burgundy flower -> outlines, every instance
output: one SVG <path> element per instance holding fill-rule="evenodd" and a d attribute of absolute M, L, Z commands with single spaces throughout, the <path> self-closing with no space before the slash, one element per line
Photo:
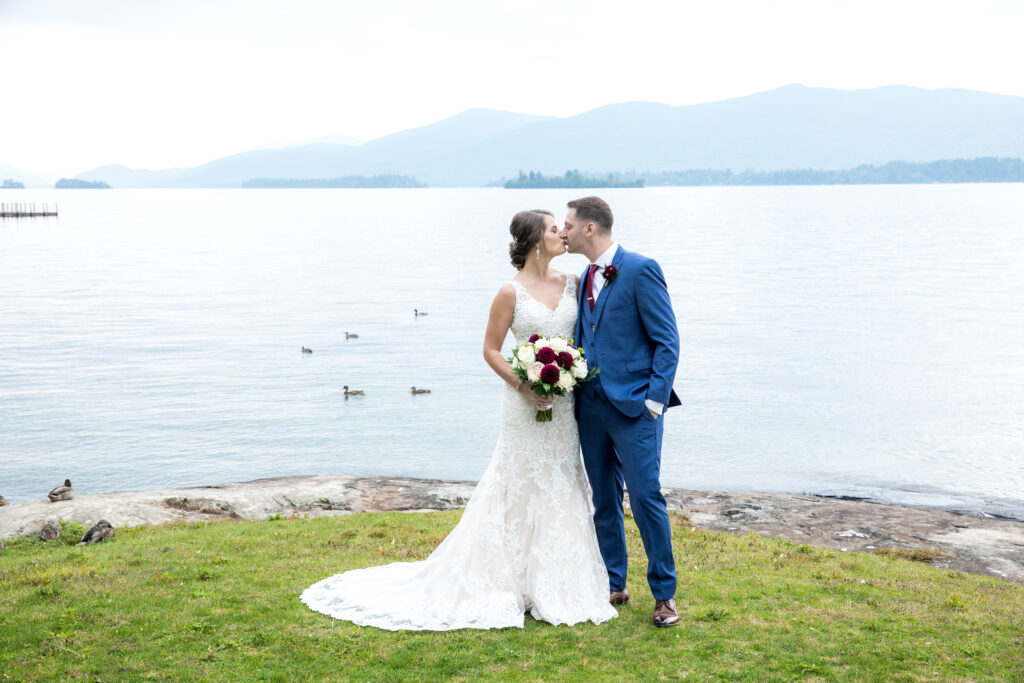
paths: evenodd
<path fill-rule="evenodd" d="M 540 338 L 539 334 L 534 334 L 529 337 L 528 342 L 530 343 L 534 343 Z"/>
<path fill-rule="evenodd" d="M 618 274 L 618 270 L 615 265 L 609 264 L 602 269 L 602 275 L 607 282 L 612 282 Z"/>
<path fill-rule="evenodd" d="M 543 347 L 537 350 L 536 357 L 539 362 L 546 364 L 550 364 L 555 361 L 556 357 L 554 350 L 549 347 Z"/>
<path fill-rule="evenodd" d="M 557 366 L 552 364 L 548 364 L 543 367 L 540 373 L 541 381 L 548 384 L 554 384 L 559 380 L 560 372 Z"/>
<path fill-rule="evenodd" d="M 568 351 L 564 351 L 557 354 L 557 364 L 562 368 L 566 370 L 570 370 L 572 366 L 574 358 L 572 354 Z"/>

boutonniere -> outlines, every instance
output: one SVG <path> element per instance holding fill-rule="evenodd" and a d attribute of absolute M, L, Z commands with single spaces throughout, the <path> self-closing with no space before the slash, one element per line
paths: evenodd
<path fill-rule="evenodd" d="M 607 283 L 612 282 L 616 278 L 618 274 L 618 270 L 615 265 L 609 264 L 603 268 L 602 275 Z"/>

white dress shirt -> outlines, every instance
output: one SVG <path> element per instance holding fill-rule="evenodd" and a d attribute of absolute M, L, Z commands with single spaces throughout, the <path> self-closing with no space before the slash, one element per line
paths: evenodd
<path fill-rule="evenodd" d="M 611 246 L 592 263 L 600 267 L 595 271 L 592 283 L 595 305 L 606 282 L 601 275 L 603 268 L 611 264 L 619 246 L 616 242 L 612 242 Z M 645 404 L 650 410 L 658 415 L 662 415 L 664 408 L 664 404 L 646 399 Z"/>
<path fill-rule="evenodd" d="M 594 295 L 595 306 L 600 293 L 604 286 L 606 281 L 601 275 L 603 268 L 611 264 L 618 249 L 617 243 L 613 242 L 609 248 L 594 261 L 592 263 L 599 266 L 598 271 L 596 271 L 592 283 Z"/>

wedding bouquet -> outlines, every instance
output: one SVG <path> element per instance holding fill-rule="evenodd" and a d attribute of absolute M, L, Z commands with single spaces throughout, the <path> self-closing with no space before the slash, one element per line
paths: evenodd
<path fill-rule="evenodd" d="M 566 395 L 576 384 L 590 379 L 598 372 L 589 373 L 583 347 L 574 347 L 572 340 L 562 335 L 548 339 L 542 337 L 538 334 L 534 334 L 524 343 L 516 347 L 511 358 L 507 359 L 510 363 L 514 374 L 524 381 L 529 382 L 532 390 L 540 396 Z M 536 419 L 539 423 L 552 421 L 552 408 L 542 411 L 536 411 Z"/>

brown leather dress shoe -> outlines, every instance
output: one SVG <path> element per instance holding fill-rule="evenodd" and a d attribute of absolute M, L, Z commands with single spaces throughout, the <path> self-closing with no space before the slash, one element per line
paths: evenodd
<path fill-rule="evenodd" d="M 614 606 L 629 604 L 629 595 L 626 590 L 616 591 L 610 591 L 610 604 Z"/>
<path fill-rule="evenodd" d="M 654 611 L 653 622 L 655 626 L 660 628 L 676 626 L 679 622 L 676 606 L 676 602 L 674 598 L 664 600 L 657 600 Z"/>

